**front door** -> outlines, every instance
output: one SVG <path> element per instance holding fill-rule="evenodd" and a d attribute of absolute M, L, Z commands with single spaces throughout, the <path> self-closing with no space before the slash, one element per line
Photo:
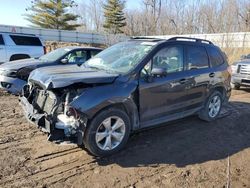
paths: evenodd
<path fill-rule="evenodd" d="M 168 46 L 164 47 L 157 52 L 152 59 L 144 68 L 141 73 L 141 76 L 139 85 L 140 119 L 142 127 L 150 126 L 157 123 L 155 122 L 170 120 L 176 115 L 181 115 L 186 103 L 186 85 L 187 85 L 184 74 L 184 51 L 182 46 L 176 45 L 178 46 Z M 162 77 L 155 77 L 150 81 L 144 78 L 150 73 L 150 71 L 155 68 L 164 68 L 166 71 L 166 76 Z"/>

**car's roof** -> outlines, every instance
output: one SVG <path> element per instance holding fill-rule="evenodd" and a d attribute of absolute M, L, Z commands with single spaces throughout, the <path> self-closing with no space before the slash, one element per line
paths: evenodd
<path fill-rule="evenodd" d="M 168 39 L 157 37 L 133 37 L 129 40 L 132 41 L 140 41 L 147 42 L 162 43 L 183 43 L 187 44 L 202 45 L 210 45 L 214 46 L 214 45 L 211 41 L 203 39 L 187 37 L 182 37 L 176 36 L 178 37 L 173 37 Z"/>
<path fill-rule="evenodd" d="M 90 50 L 104 50 L 102 48 L 94 47 L 90 47 L 76 46 L 68 46 L 64 47 L 60 47 L 63 49 L 68 49 L 73 50 L 77 49 Z"/>
<path fill-rule="evenodd" d="M 37 37 L 40 37 L 34 34 L 29 34 L 21 33 L 7 32 L 0 32 L 0 34 L 14 35 L 23 36 Z"/>

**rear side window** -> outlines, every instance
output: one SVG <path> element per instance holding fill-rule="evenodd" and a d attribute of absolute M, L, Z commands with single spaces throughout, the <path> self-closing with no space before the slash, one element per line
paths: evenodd
<path fill-rule="evenodd" d="M 207 54 L 205 48 L 200 46 L 187 46 L 187 60 L 188 66 L 187 64 L 188 70 L 196 69 L 200 69 L 209 67 L 209 63 Z"/>
<path fill-rule="evenodd" d="M 0 35 L 0 45 L 4 45 L 4 43 L 2 35 Z"/>
<path fill-rule="evenodd" d="M 214 66 L 218 66 L 224 63 L 224 60 L 222 56 L 216 48 L 210 48 L 212 47 L 208 48 L 208 51 L 210 59 L 211 64 L 214 68 Z"/>
<path fill-rule="evenodd" d="M 40 39 L 36 37 L 22 36 L 14 35 L 10 35 L 11 39 L 13 40 L 16 45 L 20 45 L 35 46 L 42 46 Z"/>

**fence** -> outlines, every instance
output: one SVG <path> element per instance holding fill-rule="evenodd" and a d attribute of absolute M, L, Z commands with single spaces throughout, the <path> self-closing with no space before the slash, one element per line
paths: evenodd
<path fill-rule="evenodd" d="M 126 40 L 127 38 L 126 36 L 122 35 L 105 35 L 94 33 L 85 33 L 73 31 L 60 30 L 50 29 L 33 28 L 25 27 L 12 26 L 4 25 L 0 25 L 0 32 L 9 32 L 27 34 L 32 34 L 36 35 L 40 37 L 45 41 L 49 41 L 68 42 L 80 43 L 95 44 L 103 44 L 108 45 L 113 44 L 117 42 Z"/>
<path fill-rule="evenodd" d="M 197 34 L 181 35 L 177 35 L 183 37 L 183 36 L 188 37 L 199 38 L 209 40 L 220 47 L 225 48 L 250 48 L 250 32 L 240 32 L 238 33 L 227 33 L 209 34 Z M 175 37 L 176 35 L 164 35 L 162 36 L 150 36 L 152 37 L 168 39 L 172 37 Z"/>
<path fill-rule="evenodd" d="M 121 35 L 106 35 L 94 33 L 85 33 L 73 31 L 60 30 L 35 28 L 23 27 L 3 25 L 0 25 L 0 32 L 9 32 L 29 34 L 34 34 L 40 36 L 43 40 L 47 41 L 70 42 L 82 43 L 95 44 L 99 44 L 110 45 L 118 42 L 123 41 L 128 39 L 128 37 Z M 250 32 L 241 32 L 237 33 L 229 33 L 207 34 L 200 34 L 180 35 L 178 36 L 194 37 L 209 40 L 221 47 L 226 48 L 230 47 L 231 48 L 250 48 Z M 149 36 L 152 37 L 163 38 L 168 39 L 177 35 L 164 35 L 162 36 Z"/>

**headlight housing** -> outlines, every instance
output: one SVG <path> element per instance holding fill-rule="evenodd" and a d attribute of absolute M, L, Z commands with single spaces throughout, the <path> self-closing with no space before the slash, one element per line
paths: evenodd
<path fill-rule="evenodd" d="M 8 77 L 16 78 L 17 76 L 17 71 L 15 70 L 0 70 L 0 75 L 2 75 Z"/>

